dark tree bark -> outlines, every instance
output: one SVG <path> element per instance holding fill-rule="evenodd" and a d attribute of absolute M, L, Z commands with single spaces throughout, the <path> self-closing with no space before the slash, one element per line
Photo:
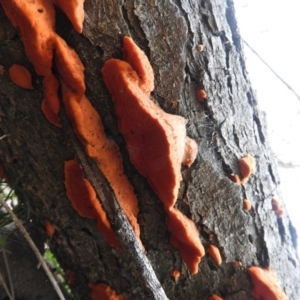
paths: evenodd
<path fill-rule="evenodd" d="M 103 0 L 86 0 L 84 30 L 82 36 L 76 33 L 64 15 L 57 10 L 56 30 L 79 55 L 85 67 L 87 96 L 101 116 L 107 135 L 119 144 L 123 157 L 125 171 L 134 187 L 139 201 L 141 236 L 148 257 L 169 299 L 205 299 L 214 292 L 229 300 L 255 299 L 251 295 L 252 284 L 246 268 L 253 265 L 268 267 L 275 271 L 280 284 L 290 299 L 300 299 L 300 268 L 296 250 L 297 234 L 287 214 L 278 219 L 271 207 L 272 194 L 280 195 L 278 176 L 266 134 L 264 115 L 258 109 L 257 102 L 248 78 L 235 16 L 232 0 L 172 1 L 125 0 L 121 1 Z M 32 65 L 25 55 L 24 48 L 17 31 L 13 28 L 0 6 L 0 63 L 7 70 L 0 77 L 0 136 L 7 135 L 0 142 L 0 160 L 12 186 L 21 200 L 26 204 L 31 217 L 40 223 L 40 234 L 46 237 L 44 219 L 50 220 L 56 228 L 55 234 L 47 241 L 64 269 L 73 271 L 76 279 L 73 289 L 81 299 L 90 299 L 89 282 L 104 282 L 120 293 L 124 293 L 127 299 L 151 299 L 144 285 L 137 282 L 123 253 L 110 247 L 97 230 L 95 220 L 81 218 L 71 205 L 66 195 L 63 168 L 64 161 L 75 158 L 75 151 L 65 131 L 55 127 L 46 120 L 40 108 L 43 97 L 41 77 L 37 76 Z M 145 179 L 138 173 L 130 162 L 124 139 L 119 133 L 111 99 L 101 77 L 100 70 L 106 60 L 112 57 L 121 58 L 122 40 L 123 35 L 129 35 L 147 53 L 155 74 L 155 89 L 152 96 L 166 112 L 182 115 L 189 120 L 187 127 L 188 135 L 197 141 L 199 152 L 195 163 L 188 169 L 182 168 L 183 179 L 177 204 L 178 208 L 196 223 L 205 247 L 212 243 L 221 249 L 223 263 L 218 267 L 207 254 L 201 261 L 198 274 L 191 276 L 179 253 L 169 242 L 170 238 L 165 222 L 166 216 L 161 203 Z M 14 62 L 25 66 L 33 73 L 34 90 L 25 90 L 14 85 L 9 78 L 7 71 Z M 238 185 L 227 178 L 230 173 L 239 174 L 239 159 L 248 153 L 256 158 L 256 172 L 244 186 Z M 196 96 L 196 88 L 203 88 L 208 96 L 206 101 L 199 103 Z M 169 274 L 175 267 L 181 271 L 181 277 L 176 283 Z M 243 208 L 242 201 L 246 198 L 252 202 L 252 209 L 247 213 Z M 235 267 L 233 261 L 242 261 L 242 267 Z M 204 52 L 197 51 L 198 43 L 204 46 Z"/>

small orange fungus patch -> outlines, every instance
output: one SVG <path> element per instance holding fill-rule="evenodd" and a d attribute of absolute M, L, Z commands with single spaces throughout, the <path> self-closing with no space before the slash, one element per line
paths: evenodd
<path fill-rule="evenodd" d="M 241 181 L 238 175 L 236 174 L 231 174 L 230 176 L 229 174 L 229 179 L 233 181 L 233 182 L 237 184 L 241 184 Z"/>
<path fill-rule="evenodd" d="M 284 212 L 284 211 L 278 199 L 274 198 L 271 201 L 272 207 L 277 217 L 277 218 L 281 218 L 283 216 Z"/>
<path fill-rule="evenodd" d="M 74 285 L 76 281 L 74 273 L 70 270 L 66 270 L 65 273 L 69 281 L 72 285 Z"/>
<path fill-rule="evenodd" d="M 235 267 L 241 267 L 242 266 L 242 262 L 238 261 L 234 261 L 233 263 Z"/>
<path fill-rule="evenodd" d="M 101 283 L 96 284 L 90 283 L 89 282 L 89 287 L 91 290 L 91 296 L 92 300 L 123 300 L 125 299 L 124 295 L 120 294 L 118 294 L 109 286 L 105 284 Z"/>
<path fill-rule="evenodd" d="M 198 44 L 196 48 L 198 52 L 202 52 L 204 50 L 204 46 L 200 44 L 199 45 Z"/>
<path fill-rule="evenodd" d="M 198 146 L 196 142 L 192 139 L 188 137 L 186 137 L 185 147 L 184 154 L 182 160 L 182 164 L 187 165 L 185 166 L 190 167 L 195 160 L 198 152 Z"/>
<path fill-rule="evenodd" d="M 55 229 L 53 225 L 50 221 L 46 219 L 45 222 L 46 231 L 48 236 L 51 237 L 52 237 L 55 232 Z"/>
<path fill-rule="evenodd" d="M 112 246 L 119 248 L 119 244 L 112 229 L 105 213 L 97 198 L 94 190 L 88 180 L 83 177 L 83 173 L 81 168 L 76 160 L 65 161 L 64 169 L 65 173 L 65 186 L 67 191 L 67 195 L 70 200 L 73 207 L 78 213 L 81 217 L 96 219 L 97 221 L 97 226 L 99 230 L 103 235 L 106 241 Z"/>
<path fill-rule="evenodd" d="M 9 75 L 11 79 L 13 82 L 14 83 L 19 86 L 26 89 L 33 89 L 32 82 L 32 80 L 30 72 L 23 66 L 15 64 L 13 64 L 9 69 Z"/>
<path fill-rule="evenodd" d="M 252 173 L 254 172 L 255 168 L 255 159 L 250 154 L 246 154 L 241 160 L 240 158 L 239 164 L 240 172 L 243 177 L 243 178 L 241 181 L 242 184 L 245 184 Z"/>
<path fill-rule="evenodd" d="M 244 199 L 243 202 L 243 206 L 246 211 L 249 211 L 250 210 L 252 206 L 250 201 L 248 199 Z"/>
<path fill-rule="evenodd" d="M 197 100 L 200 102 L 204 101 L 207 97 L 207 96 L 206 92 L 202 89 L 201 88 L 197 88 L 196 91 Z"/>
<path fill-rule="evenodd" d="M 0 65 L 0 75 L 3 75 L 5 73 L 5 69 L 3 65 Z"/>
<path fill-rule="evenodd" d="M 224 299 L 219 296 L 215 294 L 213 294 L 207 299 L 210 300 L 222 300 Z"/>
<path fill-rule="evenodd" d="M 248 268 L 248 273 L 251 277 L 253 285 L 253 288 L 251 292 L 253 296 L 259 299 L 266 300 L 288 300 L 288 298 L 281 287 L 280 287 L 275 274 L 273 271 L 252 266 Z"/>
<path fill-rule="evenodd" d="M 170 274 L 172 278 L 176 281 L 178 281 L 179 277 L 181 276 L 181 272 L 177 269 L 173 269 L 171 272 L 171 274 Z"/>
<path fill-rule="evenodd" d="M 215 246 L 211 244 L 211 245 L 208 246 L 207 250 L 208 254 L 212 257 L 216 264 L 219 265 L 223 262 L 222 261 L 221 255 L 219 249 Z"/>

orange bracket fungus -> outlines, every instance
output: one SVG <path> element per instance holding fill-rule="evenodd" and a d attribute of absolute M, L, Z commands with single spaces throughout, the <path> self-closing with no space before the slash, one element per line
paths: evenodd
<path fill-rule="evenodd" d="M 65 169 L 65 186 L 67 191 L 67 195 L 71 202 L 74 209 L 78 212 L 80 216 L 97 220 L 97 226 L 99 230 L 103 235 L 105 239 L 110 245 L 120 249 L 120 246 L 118 242 L 107 218 L 106 214 L 102 208 L 97 198 L 94 190 L 88 180 L 83 177 L 83 173 L 77 161 L 75 160 L 65 161 L 64 171 Z"/>
<path fill-rule="evenodd" d="M 224 299 L 219 296 L 215 294 L 213 294 L 207 299 L 210 300 L 222 300 Z"/>
<path fill-rule="evenodd" d="M 75 29 L 78 33 L 82 33 L 83 28 L 84 14 L 84 10 L 83 6 L 84 0 L 74 0 L 70 1 L 62 0 L 53 0 L 54 3 L 65 13 Z"/>
<path fill-rule="evenodd" d="M 48 220 L 45 220 L 45 226 L 47 234 L 49 237 L 52 237 L 55 232 L 55 228 L 52 223 Z"/>
<path fill-rule="evenodd" d="M 89 283 L 89 287 L 91 290 L 91 296 L 92 300 L 125 300 L 124 295 L 120 294 L 118 294 L 109 286 L 103 283 L 93 284 L 94 283 Z"/>
<path fill-rule="evenodd" d="M 13 24 L 20 31 L 27 55 L 35 67 L 38 74 L 44 76 L 43 86 L 44 92 L 44 99 L 42 103 L 42 110 L 50 122 L 61 127 L 58 117 L 60 104 L 57 92 L 60 84 L 62 89 L 62 95 L 67 114 L 71 120 L 74 130 L 84 145 L 86 153 L 96 161 L 100 170 L 108 180 L 138 239 L 140 234 L 139 226 L 137 222 L 138 206 L 136 196 L 130 183 L 123 170 L 122 159 L 117 145 L 106 137 L 99 115 L 85 96 L 84 66 L 75 51 L 69 47 L 63 39 L 54 32 L 55 19 L 55 10 L 52 2 L 47 0 L 22 0 L 10 1 L 0 0 L 3 5 L 6 14 Z M 73 23 L 83 22 L 83 1 L 78 0 L 67 6 L 66 1 L 58 0 L 54 2 L 63 9 Z M 53 62 L 55 63 L 59 76 L 59 81 L 52 72 Z M 78 17 L 78 9 L 82 11 L 81 17 Z M 75 18 L 71 20 L 71 14 Z M 79 25 L 77 31 L 81 30 Z"/>
<path fill-rule="evenodd" d="M 252 206 L 250 201 L 248 199 L 244 199 L 243 202 L 243 206 L 246 211 L 249 211 L 250 210 Z"/>
<path fill-rule="evenodd" d="M 241 184 L 241 182 L 240 177 L 236 174 L 231 174 L 230 176 L 229 174 L 229 179 L 235 183 L 237 184 Z"/>
<path fill-rule="evenodd" d="M 219 249 L 215 246 L 211 244 L 210 244 L 207 249 L 208 254 L 210 255 L 217 265 L 219 265 L 223 262 L 222 261 L 221 255 Z"/>
<path fill-rule="evenodd" d="M 106 85 L 114 101 L 115 111 L 119 121 L 119 129 L 125 138 L 131 162 L 142 175 L 146 177 L 151 186 L 163 203 L 168 216 L 167 223 L 172 236 L 171 240 L 174 246 L 178 248 L 183 258 L 193 274 L 197 272 L 199 262 L 204 253 L 196 227 L 193 222 L 185 217 L 181 217 L 182 213 L 174 209 L 174 205 L 177 199 L 179 186 L 182 179 L 181 174 L 181 163 L 191 166 L 197 154 L 197 143 L 186 136 L 186 121 L 183 117 L 166 113 L 151 100 L 150 93 L 154 88 L 154 77 L 153 70 L 145 53 L 128 37 L 124 37 L 123 56 L 124 60 L 116 59 L 111 59 L 107 61 L 101 71 Z M 181 231 L 185 237 L 189 236 L 188 230 L 192 231 L 191 238 L 183 239 L 179 233 L 172 229 L 172 226 L 181 226 Z"/>
<path fill-rule="evenodd" d="M 241 160 L 240 158 L 239 164 L 240 172 L 243 178 L 242 177 L 241 183 L 244 184 L 248 181 L 248 179 L 255 169 L 255 160 L 250 154 L 246 154 Z"/>
<path fill-rule="evenodd" d="M 271 201 L 272 207 L 277 217 L 277 218 L 281 218 L 283 216 L 284 212 L 284 211 L 279 201 L 280 200 L 278 200 L 275 198 L 274 197 Z"/>
<path fill-rule="evenodd" d="M 288 300 L 288 298 L 282 289 L 277 281 L 275 273 L 273 271 L 252 266 L 247 269 L 248 273 L 251 277 L 253 285 L 253 288 L 251 292 L 253 296 L 259 299 L 266 300 Z"/>
<path fill-rule="evenodd" d="M 23 66 L 15 64 L 13 64 L 9 69 L 9 75 L 11 79 L 13 82 L 14 83 L 19 86 L 26 89 L 33 89 L 32 82 L 32 80 L 30 72 Z"/>

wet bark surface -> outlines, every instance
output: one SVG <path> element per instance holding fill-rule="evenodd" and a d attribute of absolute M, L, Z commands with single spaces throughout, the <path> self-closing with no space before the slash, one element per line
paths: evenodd
<path fill-rule="evenodd" d="M 290 299 L 298 299 L 300 295 L 300 271 L 296 248 L 297 240 L 295 230 L 287 214 L 278 219 L 272 209 L 271 200 L 274 194 L 280 196 L 278 175 L 266 133 L 264 115 L 260 112 L 247 74 L 232 1 L 176 1 L 148 1 L 144 0 L 104 1 L 88 0 L 85 4 L 85 18 L 83 35 L 77 34 L 64 15 L 57 11 L 56 30 L 78 54 L 84 64 L 87 88 L 86 95 L 101 116 L 107 135 L 118 144 L 122 152 L 125 171 L 133 185 L 139 201 L 141 236 L 147 256 L 169 299 L 206 299 L 213 292 L 228 300 L 251 299 L 251 282 L 246 270 L 251 265 L 269 267 L 275 271 L 281 285 Z M 0 142 L 0 162 L 4 168 L 11 184 L 22 201 L 26 203 L 30 216 L 40 223 L 40 233 L 45 236 L 44 220 L 48 220 L 54 224 L 56 232 L 48 241 L 50 246 L 64 269 L 74 272 L 76 281 L 73 287 L 80 299 L 89 299 L 88 282 L 102 282 L 108 284 L 119 293 L 123 293 L 127 299 L 150 299 L 145 287 L 137 282 L 123 253 L 110 247 L 97 230 L 96 221 L 82 218 L 73 209 L 65 193 L 63 167 L 64 161 L 74 158 L 75 152 L 65 131 L 55 127 L 46 120 L 40 108 L 43 97 L 42 78 L 36 75 L 33 67 L 26 57 L 22 43 L 17 32 L 9 23 L 0 5 L 0 63 L 6 70 L 0 77 L 0 136 L 7 135 Z M 199 152 L 196 160 L 190 169 L 182 168 L 183 179 L 177 204 L 178 208 L 195 222 L 205 247 L 212 243 L 220 249 L 223 261 L 219 267 L 207 254 L 201 261 L 198 274 L 191 276 L 176 249 L 170 244 L 163 206 L 146 181 L 134 168 L 130 162 L 124 139 L 119 133 L 112 102 L 99 71 L 108 58 L 121 58 L 122 40 L 123 35 L 129 35 L 147 54 L 155 74 L 154 100 L 167 112 L 181 115 L 188 120 L 187 128 L 188 135 L 197 141 Z M 248 153 L 256 158 L 256 171 L 245 185 L 237 185 L 227 178 L 231 173 L 239 174 L 239 159 Z M 34 90 L 26 90 L 18 87 L 11 82 L 7 71 L 13 63 L 25 65 L 33 75 Z M 207 101 L 201 102 L 197 101 L 196 91 L 200 88 L 207 92 Z M 243 208 L 243 201 L 246 197 L 252 202 L 252 209 L 247 213 Z M 180 270 L 181 276 L 176 283 L 170 274 L 173 269 Z M 199 43 L 205 47 L 203 52 L 196 51 Z M 242 261 L 242 267 L 235 267 L 233 261 Z"/>

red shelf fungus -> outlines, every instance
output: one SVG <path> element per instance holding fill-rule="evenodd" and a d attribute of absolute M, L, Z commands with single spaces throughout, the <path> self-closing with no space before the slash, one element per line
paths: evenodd
<path fill-rule="evenodd" d="M 239 164 L 240 172 L 243 177 L 243 178 L 241 181 L 242 184 L 245 184 L 248 180 L 251 174 L 254 173 L 255 167 L 255 160 L 250 154 L 246 154 L 241 160 L 240 158 Z"/>
<path fill-rule="evenodd" d="M 194 223 L 173 207 L 177 199 L 179 186 L 182 179 L 181 174 L 181 163 L 190 166 L 196 158 L 197 150 L 197 143 L 186 136 L 186 120 L 182 117 L 166 113 L 151 100 L 150 93 L 154 87 L 154 77 L 152 68 L 146 54 L 128 37 L 124 37 L 123 60 L 111 59 L 107 61 L 101 71 L 106 85 L 114 101 L 115 111 L 119 121 L 119 129 L 125 138 L 131 161 L 138 171 L 147 178 L 149 183 L 162 202 L 168 215 L 167 222 L 171 237 L 172 244 L 179 249 L 181 255 L 193 274 L 197 272 L 199 262 L 204 253 L 197 230 Z M 181 232 L 191 231 L 191 239 L 188 234 L 184 234 L 184 239 L 172 226 L 181 227 Z"/>
<path fill-rule="evenodd" d="M 224 299 L 219 296 L 215 294 L 213 294 L 207 299 L 210 300 L 222 300 Z"/>
<path fill-rule="evenodd" d="M 81 217 L 96 219 L 97 221 L 97 226 L 99 230 L 103 235 L 105 239 L 110 245 L 120 249 L 120 246 L 116 238 L 114 233 L 111 228 L 109 221 L 107 219 L 106 214 L 103 210 L 97 198 L 94 190 L 88 180 L 83 177 L 83 173 L 81 168 L 76 160 L 65 161 L 64 171 L 65 169 L 65 184 L 67 195 L 70 200 L 73 207 L 78 213 Z"/>
<path fill-rule="evenodd" d="M 193 221 L 189 219 L 176 208 L 173 208 L 169 210 L 167 217 L 167 225 L 169 230 L 171 234 L 171 244 L 178 249 L 183 259 L 187 265 L 190 270 L 191 274 L 196 274 L 198 271 L 198 265 L 205 253 L 204 249 L 199 238 L 199 233 Z"/>
<path fill-rule="evenodd" d="M 84 8 L 83 6 L 84 0 L 74 0 L 70 1 L 62 0 L 53 0 L 54 3 L 65 13 L 75 29 L 78 33 L 82 33 L 83 28 L 84 14 Z"/>
<path fill-rule="evenodd" d="M 250 201 L 248 199 L 244 199 L 243 202 L 243 206 L 246 211 L 249 211 L 250 210 L 252 206 Z"/>
<path fill-rule="evenodd" d="M 138 206 L 136 196 L 129 181 L 124 173 L 121 156 L 118 147 L 114 142 L 106 138 L 100 117 L 85 96 L 84 67 L 75 51 L 69 47 L 63 39 L 54 32 L 55 19 L 55 10 L 52 2 L 47 0 L 20 0 L 10 1 L 0 0 L 3 5 L 6 14 L 13 24 L 20 31 L 27 55 L 35 67 L 38 74 L 44 76 L 44 99 L 42 103 L 42 109 L 48 120 L 56 126 L 60 125 L 58 117 L 59 107 L 58 88 L 61 83 L 63 100 L 68 114 L 72 122 L 74 130 L 84 144 L 86 152 L 97 162 L 98 166 L 111 185 L 113 190 L 136 234 L 139 240 L 140 230 L 137 221 Z M 83 1 L 78 0 L 74 1 L 69 5 L 68 1 L 58 0 L 54 2 L 62 8 L 74 24 L 80 25 L 76 30 L 81 31 L 82 25 L 83 7 Z M 60 81 L 52 74 L 53 61 L 59 74 Z"/>
<path fill-rule="evenodd" d="M 248 268 L 248 273 L 251 277 L 253 285 L 253 288 L 251 292 L 253 296 L 259 299 L 266 300 L 288 300 L 288 298 L 280 286 L 278 282 L 275 274 L 273 271 L 252 266 Z"/>
<path fill-rule="evenodd" d="M 284 212 L 284 211 L 278 199 L 274 198 L 271 201 L 272 207 L 277 217 L 277 218 L 281 218 L 283 216 Z"/>
<path fill-rule="evenodd" d="M 123 300 L 125 299 L 124 295 L 120 294 L 118 294 L 109 286 L 103 283 L 93 284 L 94 283 L 89 283 L 89 287 L 91 290 L 91 296 L 92 300 Z"/>
<path fill-rule="evenodd" d="M 33 89 L 31 74 L 28 70 L 28 69 L 23 66 L 15 64 L 13 64 L 9 69 L 9 75 L 13 83 L 23 88 L 28 89 Z"/>
<path fill-rule="evenodd" d="M 211 244 L 210 244 L 207 249 L 208 254 L 209 254 L 217 265 L 219 265 L 223 262 L 222 261 L 221 255 L 219 249 L 215 246 Z"/>
<path fill-rule="evenodd" d="M 47 234 L 49 237 L 52 237 L 55 232 L 55 228 L 52 223 L 48 220 L 46 218 L 45 222 L 45 226 Z"/>

